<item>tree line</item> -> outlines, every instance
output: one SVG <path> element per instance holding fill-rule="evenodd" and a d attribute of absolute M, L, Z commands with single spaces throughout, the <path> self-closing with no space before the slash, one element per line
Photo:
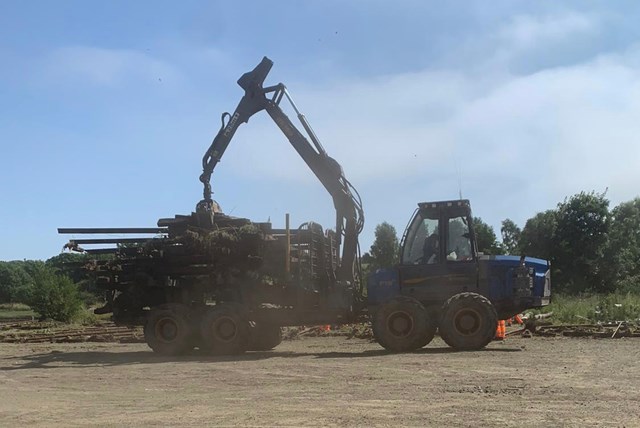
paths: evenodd
<path fill-rule="evenodd" d="M 85 303 L 93 303 L 96 299 L 96 288 L 93 280 L 85 276 L 78 270 L 68 269 L 64 263 L 75 262 L 81 263 L 87 260 L 87 256 L 79 254 L 65 253 L 51 258 L 45 261 L 35 260 L 0 261 L 0 303 L 23 303 L 28 305 L 44 319 L 52 319 L 62 321 L 70 321 L 79 313 Z"/>
<path fill-rule="evenodd" d="M 538 213 L 528 220 L 522 229 L 509 218 L 502 220 L 499 240 L 493 228 L 476 216 L 473 220 L 478 250 L 484 254 L 497 255 L 504 254 L 523 255 L 550 260 L 554 290 L 570 294 L 587 292 L 596 293 L 607 293 L 616 291 L 640 293 L 640 197 L 621 203 L 612 209 L 605 193 L 597 193 L 592 191 L 576 194 L 557 204 L 555 208 Z M 374 244 L 363 257 L 363 262 L 369 271 L 382 267 L 389 267 L 398 263 L 399 245 L 395 227 L 385 222 L 376 227 Z"/>

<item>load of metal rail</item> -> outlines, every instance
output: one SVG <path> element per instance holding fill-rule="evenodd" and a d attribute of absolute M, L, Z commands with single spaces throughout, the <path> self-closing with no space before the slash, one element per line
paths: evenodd
<path fill-rule="evenodd" d="M 246 302 L 256 307 L 267 305 L 286 307 L 303 301 L 314 307 L 313 300 L 330 286 L 339 251 L 335 233 L 329 229 L 324 233 L 320 225 L 310 222 L 292 230 L 288 226 L 284 229 L 273 229 L 270 223 L 254 223 L 247 219 L 228 216 L 217 210 L 209 221 L 203 221 L 197 213 L 160 219 L 156 228 L 60 228 L 58 233 L 76 235 L 113 235 L 109 237 L 72 238 L 64 247 L 70 250 L 90 255 L 86 261 L 76 263 L 75 267 L 83 270 L 95 279 L 97 286 L 105 290 L 106 306 L 96 309 L 97 313 L 113 312 L 117 324 L 143 324 L 146 310 L 156 305 L 176 300 L 190 302 L 229 300 Z"/>

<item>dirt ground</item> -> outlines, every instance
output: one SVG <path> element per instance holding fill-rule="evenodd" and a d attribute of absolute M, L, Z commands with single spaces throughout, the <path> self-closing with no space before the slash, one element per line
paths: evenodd
<path fill-rule="evenodd" d="M 247 354 L 237 358 L 205 356 L 201 354 L 172 358 L 156 356 L 143 344 L 0 344 L 0 426 L 38 425 L 43 426 L 95 425 L 99 426 L 204 425 L 227 426 L 483 426 L 553 427 L 560 426 L 640 426 L 640 339 L 601 340 L 568 338 L 515 338 L 493 343 L 485 350 L 477 352 L 453 352 L 437 338 L 427 347 L 417 353 L 396 355 L 386 353 L 376 344 L 366 340 L 341 337 L 320 337 L 286 341 L 273 351 Z"/>

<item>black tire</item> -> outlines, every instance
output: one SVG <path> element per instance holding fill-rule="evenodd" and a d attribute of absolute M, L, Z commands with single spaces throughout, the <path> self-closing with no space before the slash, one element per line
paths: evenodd
<path fill-rule="evenodd" d="M 429 308 L 426 308 L 428 319 L 428 323 L 424 340 L 424 344 L 423 347 L 429 344 L 434 338 L 437 332 L 438 328 L 438 323 L 437 321 L 439 318 L 437 311 L 434 311 Z"/>
<path fill-rule="evenodd" d="M 415 299 L 405 296 L 397 296 L 381 306 L 376 312 L 373 319 L 372 327 L 375 339 L 384 348 L 393 352 L 410 352 L 423 347 L 432 339 L 435 332 L 435 324 L 422 304 Z"/>
<path fill-rule="evenodd" d="M 192 331 L 191 341 L 194 348 L 197 348 L 201 351 L 208 352 L 207 346 L 202 339 L 201 334 L 201 322 L 203 318 L 207 311 L 206 305 L 205 307 L 197 307 L 192 310 L 189 318 L 190 324 Z"/>
<path fill-rule="evenodd" d="M 282 332 L 280 327 L 276 325 L 261 323 L 256 323 L 249 328 L 249 334 L 248 351 L 267 351 L 273 349 L 282 342 Z"/>
<path fill-rule="evenodd" d="M 461 293 L 451 297 L 443 306 L 442 317 L 439 328 L 441 338 L 451 347 L 458 350 L 476 350 L 481 349 L 491 342 L 495 335 L 498 319 L 495 308 L 487 298 L 477 293 Z"/>
<path fill-rule="evenodd" d="M 193 331 L 188 320 L 189 309 L 185 306 L 180 304 L 167 304 L 151 309 L 144 328 L 144 334 L 146 342 L 151 349 L 158 354 L 172 356 L 179 355 L 189 351 L 193 348 L 193 344 L 192 337 Z"/>
<path fill-rule="evenodd" d="M 205 313 L 202 319 L 200 329 L 203 348 L 213 355 L 235 355 L 243 353 L 247 350 L 249 339 L 249 323 L 236 305 L 228 304 L 221 304 L 212 307 Z"/>

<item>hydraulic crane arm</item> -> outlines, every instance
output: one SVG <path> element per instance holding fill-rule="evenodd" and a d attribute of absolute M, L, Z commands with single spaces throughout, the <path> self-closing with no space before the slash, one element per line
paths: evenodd
<path fill-rule="evenodd" d="M 264 57 L 260 64 L 254 68 L 251 72 L 246 73 L 238 80 L 238 84 L 245 90 L 245 94 L 242 98 L 235 110 L 233 116 L 226 112 L 222 116 L 222 126 L 202 159 L 203 169 L 200 179 L 204 186 L 203 202 L 211 203 L 211 188 L 210 179 L 215 167 L 222 157 L 235 133 L 240 124 L 248 122 L 249 118 L 258 112 L 265 108 L 265 97 L 262 85 L 273 64 L 268 58 Z"/>
<path fill-rule="evenodd" d="M 355 271 L 358 260 L 358 236 L 364 226 L 364 215 L 359 195 L 347 179 L 339 163 L 328 155 L 308 123 L 304 115 L 300 113 L 283 84 L 263 88 L 263 82 L 274 63 L 265 56 L 260 64 L 252 71 L 244 74 L 237 82 L 246 91 L 232 115 L 224 113 L 222 117 L 222 126 L 203 158 L 203 172 L 200 179 L 204 186 L 204 199 L 198 205 L 198 209 L 210 209 L 212 205 L 210 179 L 215 167 L 222 157 L 239 125 L 248 121 L 251 116 L 264 109 L 270 116 L 288 139 L 290 143 L 331 195 L 336 211 L 336 233 L 344 238 L 341 262 L 336 274 L 336 280 L 355 283 Z M 284 97 L 290 102 L 312 143 L 298 130 L 279 106 Z"/>

